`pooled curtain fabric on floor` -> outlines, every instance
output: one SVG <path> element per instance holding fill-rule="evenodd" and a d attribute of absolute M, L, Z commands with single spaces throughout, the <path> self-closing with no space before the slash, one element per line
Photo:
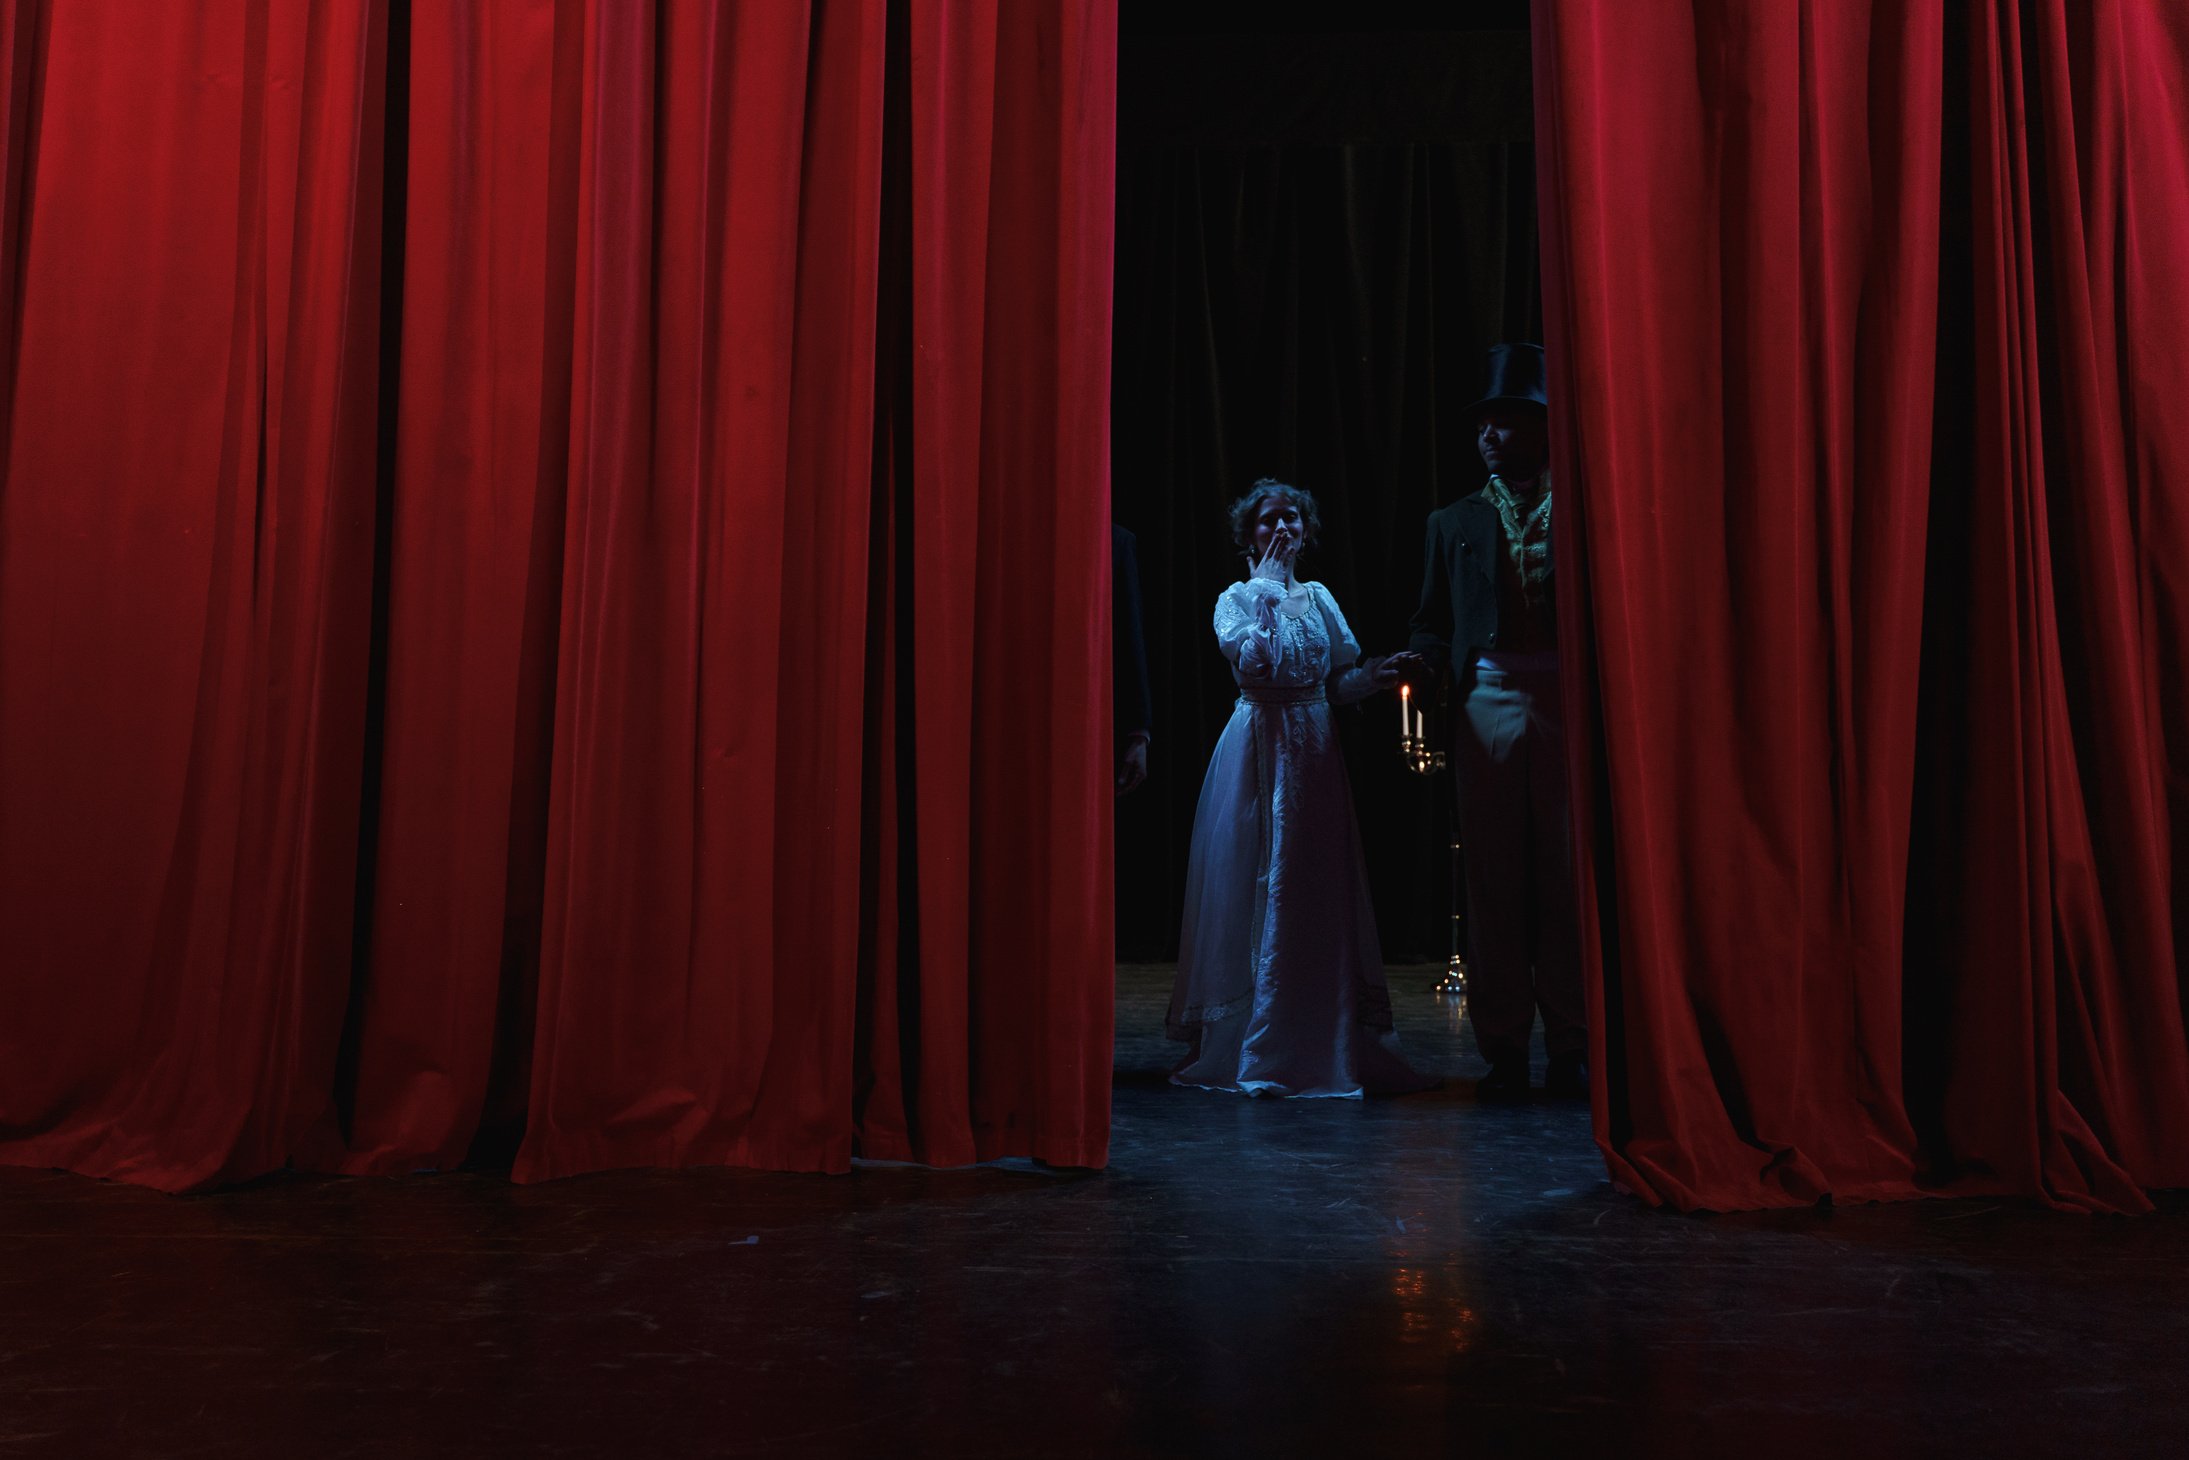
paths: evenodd
<path fill-rule="evenodd" d="M 1570 681 L 1585 749 L 1576 798 L 1590 955 L 1600 972 L 1598 1130 L 1615 1177 L 1653 1201 L 1714 1209 L 1961 1192 L 2025 1192 L 2079 1210 L 2139 1210 L 2149 1188 L 2189 1185 L 2189 1075 L 2179 923 L 2189 869 L 2189 408 L 2189 12 L 2116 0 L 1925 0 L 1756 6 L 1688 0 L 1556 0 L 1535 9 L 1546 307 L 1569 534 Z"/>
<path fill-rule="evenodd" d="M 0 1158 L 189 1189 L 282 1167 L 392 1173 L 511 1153 L 519 1180 L 618 1166 L 720 1163 L 837 1171 L 856 1153 L 951 1163 L 1014 1154 L 1091 1166 L 1106 1159 L 1110 1015 L 1107 405 L 1114 7 L 1108 0 L 803 2 L 190 3 L 12 6 L 0 50 L 12 404 L 0 511 Z"/>

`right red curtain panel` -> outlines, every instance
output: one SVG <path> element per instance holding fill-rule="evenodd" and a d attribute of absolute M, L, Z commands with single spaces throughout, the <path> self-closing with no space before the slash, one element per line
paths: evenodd
<path fill-rule="evenodd" d="M 1575 707 L 1575 823 L 1598 1070 L 1596 1128 L 1615 1180 L 1655 1203 L 1721 1209 L 2005 1191 L 2093 1212 L 2143 1209 L 2148 1189 L 2189 1185 L 2189 1063 L 2179 911 L 2189 900 L 2189 142 L 2189 10 L 2114 0 L 1814 0 L 1764 7 L 1721 0 L 1548 0 L 1534 8 L 1540 186 L 1569 702 Z"/>

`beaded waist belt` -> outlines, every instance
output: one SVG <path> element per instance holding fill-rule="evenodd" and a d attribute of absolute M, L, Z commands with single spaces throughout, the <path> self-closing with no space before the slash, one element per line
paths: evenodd
<path fill-rule="evenodd" d="M 1322 702 L 1327 698 L 1323 684 L 1300 686 L 1240 685 L 1240 698 L 1253 703 L 1269 705 L 1289 705 Z"/>

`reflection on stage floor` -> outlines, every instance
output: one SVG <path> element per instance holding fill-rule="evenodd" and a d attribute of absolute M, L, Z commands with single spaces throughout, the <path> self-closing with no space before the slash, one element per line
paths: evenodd
<path fill-rule="evenodd" d="M 1469 1081 L 1483 1069 L 1422 969 L 1393 972 L 1408 1057 L 1451 1078 L 1444 1089 L 1394 1100 L 1269 1102 L 1168 1087 L 1161 1020 L 1168 970 L 1122 970 L 1113 1164 L 1098 1174 L 1011 1163 L 951 1172 L 869 1164 L 838 1178 L 718 1170 L 606 1174 L 521 1188 L 490 1172 L 351 1181 L 289 1177 L 189 1200 L 44 1172 L 0 1169 L 0 1452 L 7 1455 L 770 1454 L 1162 1455 L 1731 1454 L 2152 1454 L 2170 1451 L 2189 1418 L 2179 1357 L 2189 1320 L 2189 1212 L 2178 1199 L 2144 1220 L 2075 1219 L 2019 1202 L 1956 1202 L 1694 1218 L 1652 1211 L 1610 1189 L 1578 1104 L 1476 1105 Z"/>

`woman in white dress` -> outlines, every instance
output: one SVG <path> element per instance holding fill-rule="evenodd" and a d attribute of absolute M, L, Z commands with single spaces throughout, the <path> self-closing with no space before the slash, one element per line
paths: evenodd
<path fill-rule="evenodd" d="M 1179 973 L 1169 1010 L 1168 1033 L 1191 1047 L 1171 1077 L 1177 1084 L 1271 1096 L 1337 1097 L 1403 1093 L 1436 1084 L 1408 1067 L 1397 1044 L 1349 786 L 1331 707 L 1362 699 L 1423 668 L 1420 658 L 1407 652 L 1367 661 L 1328 589 L 1294 576 L 1295 558 L 1317 533 L 1320 516 L 1308 492 L 1264 478 L 1230 509 L 1234 537 L 1248 556 L 1250 576 L 1226 589 L 1214 610 L 1215 634 L 1241 688 L 1239 699 L 1210 759 L 1193 829 Z"/>

